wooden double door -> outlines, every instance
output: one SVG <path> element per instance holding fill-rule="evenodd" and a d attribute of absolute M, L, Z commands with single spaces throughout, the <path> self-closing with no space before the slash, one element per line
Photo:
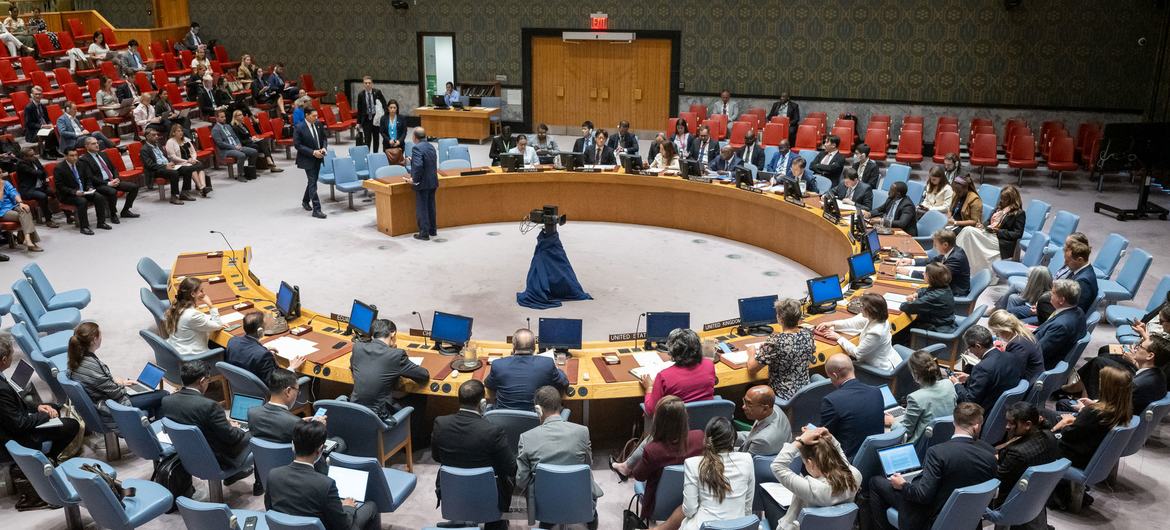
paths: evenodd
<path fill-rule="evenodd" d="M 532 38 L 531 47 L 532 74 L 531 93 L 533 126 L 540 123 L 569 127 L 572 132 L 585 120 L 590 120 L 598 127 L 613 131 L 620 120 L 629 120 L 633 129 L 659 130 L 669 117 L 672 43 L 669 39 L 637 39 L 632 42 L 580 41 L 564 41 L 561 37 L 541 36 Z"/>

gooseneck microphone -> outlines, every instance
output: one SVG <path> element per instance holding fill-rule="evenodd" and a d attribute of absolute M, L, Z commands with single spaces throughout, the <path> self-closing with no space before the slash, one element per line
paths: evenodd
<path fill-rule="evenodd" d="M 229 263 L 235 265 L 236 263 L 235 251 L 223 232 L 215 230 L 209 230 L 209 233 L 213 234 L 217 234 L 221 236 L 227 246 L 228 246 L 232 253 L 232 257 L 229 259 Z"/>
<path fill-rule="evenodd" d="M 411 314 L 417 316 L 420 322 L 420 327 L 424 332 L 423 336 L 424 340 L 424 347 L 429 346 L 427 337 L 425 325 L 422 318 L 421 313 L 412 310 Z"/>
<path fill-rule="evenodd" d="M 525 317 L 526 321 L 526 330 L 527 328 L 530 332 L 531 330 L 531 324 L 530 317 Z"/>
<path fill-rule="evenodd" d="M 637 348 L 638 342 L 637 334 L 640 329 L 640 323 L 642 318 L 646 316 L 645 312 L 639 314 L 635 329 L 633 337 L 634 348 Z"/>

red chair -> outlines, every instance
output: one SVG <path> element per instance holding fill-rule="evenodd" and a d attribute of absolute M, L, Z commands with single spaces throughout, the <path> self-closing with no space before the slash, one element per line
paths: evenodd
<path fill-rule="evenodd" d="M 104 36 L 106 45 L 112 50 L 123 50 L 128 48 L 128 44 L 119 42 L 119 41 L 114 31 L 108 27 L 104 27 L 100 30 Z"/>
<path fill-rule="evenodd" d="M 894 159 L 898 162 L 911 164 L 920 163 L 923 158 L 922 150 L 923 146 L 922 133 L 922 129 L 908 128 L 904 127 L 899 136 L 897 152 Z"/>
<path fill-rule="evenodd" d="M 35 33 L 34 38 L 38 52 L 41 57 L 50 59 L 51 64 L 55 64 L 56 59 L 65 55 L 66 51 L 63 49 L 56 49 L 46 33 Z"/>
<path fill-rule="evenodd" d="M 1078 125 L 1075 147 L 1078 152 L 1084 151 L 1087 146 L 1086 140 L 1090 137 L 1091 133 L 1099 131 L 1100 127 L 1098 124 L 1090 122 L 1086 122 Z M 3 67 L 0 63 L 0 73 L 3 73 Z M 3 82 L 7 85 L 7 80 Z"/>
<path fill-rule="evenodd" d="M 191 50 L 183 49 L 179 51 L 178 59 L 180 63 L 180 66 L 187 67 L 192 64 L 194 58 L 194 54 Z"/>
<path fill-rule="evenodd" d="M 1018 179 L 1017 186 L 1022 185 L 1022 177 L 1024 169 L 1034 169 L 1038 167 L 1035 150 L 1035 141 L 1033 136 L 1029 134 L 1018 134 L 1013 141 L 1013 148 L 1009 154 L 1008 163 L 1009 167 L 1018 169 Z"/>
<path fill-rule="evenodd" d="M 797 127 L 796 140 L 796 145 L 792 146 L 792 151 L 797 152 L 805 150 L 811 150 L 816 151 L 819 147 L 818 143 L 819 137 L 816 125 L 803 124 Z"/>
<path fill-rule="evenodd" d="M 773 116 L 769 121 L 769 123 L 781 124 L 786 131 L 790 128 L 790 121 L 788 117 L 779 115 L 777 116 Z"/>
<path fill-rule="evenodd" d="M 47 76 L 44 72 L 38 70 L 31 72 L 31 78 L 36 86 L 42 88 L 44 97 L 45 97 L 51 100 L 61 98 L 64 96 L 64 91 L 58 88 L 56 89 L 52 88 Z"/>
<path fill-rule="evenodd" d="M 140 156 L 142 143 L 136 142 L 128 143 L 128 157 L 131 163 L 127 167 L 121 155 L 110 157 L 119 173 L 122 179 L 134 181 L 141 185 L 145 185 L 144 178 L 144 170 L 141 166 L 141 161 Z"/>
<path fill-rule="evenodd" d="M 198 102 L 186 101 L 181 97 L 178 85 L 174 83 L 167 83 L 164 88 L 168 96 L 169 101 L 174 109 L 177 111 L 181 111 L 187 109 L 194 109 L 198 107 Z M 212 117 L 203 117 L 206 119 L 210 119 Z"/>
<path fill-rule="evenodd" d="M 213 49 L 215 58 L 219 61 L 222 67 L 226 69 L 233 70 L 237 69 L 241 65 L 240 61 L 231 61 L 225 47 L 222 45 L 217 44 Z"/>
<path fill-rule="evenodd" d="M 283 119 L 277 118 L 271 120 L 271 129 L 277 145 L 284 147 L 286 155 L 286 159 L 291 159 L 291 149 L 293 145 L 293 139 L 283 137 L 283 131 L 284 123 Z"/>
<path fill-rule="evenodd" d="M 827 120 L 827 113 L 823 112 L 811 112 L 807 114 L 807 118 L 814 118 L 818 119 L 823 122 Z"/>
<path fill-rule="evenodd" d="M 685 120 L 687 124 L 688 132 L 693 135 L 697 134 L 698 125 L 700 121 L 695 113 L 689 112 L 679 112 L 679 118 Z"/>
<path fill-rule="evenodd" d="M 997 151 L 996 138 L 995 134 L 977 134 L 970 146 L 969 163 L 973 166 L 980 167 L 980 179 L 982 183 L 984 172 L 987 167 L 998 167 L 999 163 Z"/>
<path fill-rule="evenodd" d="M 89 132 L 102 132 L 102 129 L 95 118 L 91 117 L 87 117 L 80 120 L 83 127 Z M 107 135 L 108 138 L 115 146 L 120 144 L 120 138 L 116 133 L 111 135 Z"/>
<path fill-rule="evenodd" d="M 166 49 L 163 43 L 158 41 L 152 41 L 149 46 L 151 57 L 149 61 L 151 67 L 162 67 L 163 63 L 162 56 L 166 53 Z"/>
<path fill-rule="evenodd" d="M 215 160 L 216 156 L 214 146 L 203 146 L 204 142 L 201 133 L 196 137 L 199 141 L 194 143 L 196 150 L 195 157 L 201 161 L 207 160 L 210 162 L 205 162 L 205 167 L 214 167 L 218 169 L 218 162 Z M 211 142 L 213 141 L 210 136 L 210 126 L 206 127 L 202 127 L 202 129 L 207 129 L 207 142 Z"/>
<path fill-rule="evenodd" d="M 66 22 L 72 35 L 74 40 L 79 43 L 86 44 L 92 40 L 92 35 L 88 33 L 80 20 L 76 18 L 68 18 Z"/>
<path fill-rule="evenodd" d="M 79 112 L 87 112 L 95 110 L 97 106 L 96 101 L 85 101 L 84 97 L 78 86 L 74 83 L 70 82 L 62 86 L 64 92 L 67 99 L 75 104 Z"/>
<path fill-rule="evenodd" d="M 1006 138 L 1004 149 L 1006 154 L 1010 158 L 1015 147 L 1015 138 L 1022 135 L 1033 136 L 1031 131 L 1027 126 L 1017 125 L 1009 129 L 1007 140 Z"/>
<path fill-rule="evenodd" d="M 942 132 L 937 135 L 932 160 L 937 164 L 942 164 L 946 155 L 953 153 L 958 154 L 960 151 L 960 140 L 957 132 Z"/>
<path fill-rule="evenodd" d="M 675 133 L 676 125 L 679 118 L 669 118 L 668 121 L 667 127 L 665 131 L 667 138 L 672 137 Z"/>
<path fill-rule="evenodd" d="M 959 118 L 952 116 L 941 116 L 937 118 L 936 125 L 953 124 L 957 127 L 959 123 Z"/>
<path fill-rule="evenodd" d="M 24 76 L 18 76 L 10 61 L 0 61 L 0 82 L 5 86 L 15 86 L 31 84 L 32 80 Z"/>
<path fill-rule="evenodd" d="M 1 105 L 0 108 L 0 128 L 16 127 L 21 125 L 21 119 L 19 112 L 15 115 L 8 115 L 8 114 Z"/>
<path fill-rule="evenodd" d="M 912 130 L 923 131 L 924 127 L 924 123 L 914 122 L 910 122 L 908 123 L 904 123 L 901 130 L 903 131 Z"/>
<path fill-rule="evenodd" d="M 691 104 L 689 110 L 692 113 L 697 114 L 699 121 L 704 121 L 708 119 L 708 109 L 707 105 L 703 104 Z"/>
<path fill-rule="evenodd" d="M 852 155 L 854 137 L 852 129 L 844 127 L 834 127 L 831 132 L 834 135 L 838 136 L 839 140 L 838 148 L 843 156 L 848 157 Z"/>
<path fill-rule="evenodd" d="M 337 106 L 339 114 L 340 122 L 352 126 L 357 126 L 357 121 L 347 101 L 343 98 L 339 97 L 337 100 Z M 343 94 L 339 93 L 340 97 Z"/>
<path fill-rule="evenodd" d="M 323 118 L 326 129 L 335 133 L 335 139 L 340 142 L 340 132 L 344 130 L 349 130 L 352 139 L 354 128 L 347 124 L 339 122 L 335 115 L 334 115 L 332 107 L 323 104 L 318 114 Z"/>
<path fill-rule="evenodd" d="M 735 149 L 740 149 L 744 147 L 747 133 L 751 128 L 751 123 L 744 121 L 737 121 L 733 123 L 729 139 L 729 145 Z"/>
<path fill-rule="evenodd" d="M 28 106 L 30 99 L 28 92 L 22 90 L 11 93 L 12 105 L 15 112 L 20 119 L 23 125 L 23 117 L 24 109 Z"/>
<path fill-rule="evenodd" d="M 871 125 L 874 123 L 885 123 L 889 124 L 892 120 L 890 115 L 873 115 L 870 119 L 869 123 L 867 125 Z"/>
<path fill-rule="evenodd" d="M 768 123 L 764 125 L 761 142 L 766 147 L 773 146 L 777 146 L 781 140 L 787 140 L 789 132 L 786 123 Z"/>
<path fill-rule="evenodd" d="M 309 97 L 316 99 L 326 95 L 325 91 L 316 90 L 312 74 L 305 73 L 301 75 L 301 83 L 300 88 L 304 89 Z"/>
<path fill-rule="evenodd" d="M 126 83 L 126 81 L 111 62 L 104 62 L 99 65 L 99 68 L 103 76 L 111 79 L 116 87 Z"/>
<path fill-rule="evenodd" d="M 765 122 L 767 119 L 767 109 L 759 107 L 752 107 L 747 110 L 746 114 L 753 114 L 758 116 L 758 122 L 761 123 Z"/>
<path fill-rule="evenodd" d="M 266 140 L 274 138 L 271 132 L 258 132 L 251 118 L 245 116 L 244 121 L 245 125 L 251 135 Z"/>
<path fill-rule="evenodd" d="M 70 83 L 76 83 L 72 73 L 70 73 L 68 69 L 63 67 L 55 67 L 52 71 L 56 85 L 60 88 L 65 84 Z"/>
<path fill-rule="evenodd" d="M 1066 171 L 1075 171 L 1079 167 L 1074 158 L 1075 153 L 1074 148 L 1074 142 L 1072 138 L 1066 136 L 1054 139 L 1049 156 L 1046 161 L 1049 171 L 1057 171 L 1058 189 L 1062 189 L 1063 179 L 1063 173 Z"/>
<path fill-rule="evenodd" d="M 224 71 L 220 64 L 218 60 L 212 60 L 209 61 L 211 71 L 214 77 L 220 77 L 224 75 Z"/>
<path fill-rule="evenodd" d="M 220 161 L 220 156 L 212 138 L 210 126 L 200 127 L 195 129 L 197 135 L 198 143 L 201 149 L 200 153 L 203 153 L 206 149 L 211 149 L 213 154 L 212 158 L 213 162 L 213 168 L 218 170 Z M 224 157 L 222 161 L 228 167 L 229 178 L 235 178 L 235 164 L 236 160 L 232 157 Z"/>
<path fill-rule="evenodd" d="M 736 121 L 741 122 L 748 123 L 751 130 L 757 130 L 761 127 L 762 121 L 759 116 L 753 113 L 748 113 L 740 116 Z"/>
<path fill-rule="evenodd" d="M 924 117 L 920 115 L 909 115 L 904 117 L 903 121 L 903 125 L 913 123 L 924 124 Z"/>
<path fill-rule="evenodd" d="M 722 114 L 711 115 L 710 119 L 714 121 L 716 125 L 710 131 L 713 138 L 714 138 L 718 141 L 722 141 L 727 137 L 728 129 L 728 116 Z"/>
<path fill-rule="evenodd" d="M 189 67 L 179 65 L 178 61 L 173 53 L 164 53 L 162 57 L 166 73 L 169 78 L 180 79 L 186 76 L 191 75 L 192 71 Z"/>
<path fill-rule="evenodd" d="M 140 93 L 155 92 L 155 88 L 152 84 L 147 73 L 143 71 L 135 72 L 135 77 L 134 81 Z"/>
<path fill-rule="evenodd" d="M 885 161 L 888 156 L 888 130 L 875 128 L 867 130 L 865 138 L 865 142 L 870 149 L 869 158 L 876 161 Z"/>

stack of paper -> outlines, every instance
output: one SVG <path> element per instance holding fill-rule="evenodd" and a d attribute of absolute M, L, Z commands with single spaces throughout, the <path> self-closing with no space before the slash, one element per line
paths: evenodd
<path fill-rule="evenodd" d="M 425 357 L 419 356 L 411 356 L 410 355 L 409 360 L 413 363 L 420 366 L 423 364 L 424 358 Z"/>
<path fill-rule="evenodd" d="M 284 336 L 265 343 L 265 347 L 277 350 L 277 355 L 286 359 L 291 360 L 301 356 L 305 356 L 310 355 L 318 351 L 315 341 L 313 341 L 292 336 Z"/>
<path fill-rule="evenodd" d="M 656 378 L 657 374 L 666 368 L 673 365 L 673 362 L 668 361 L 655 365 L 639 367 L 631 369 L 629 372 L 636 377 L 640 379 L 645 376 L 649 376 L 652 379 Z"/>
<path fill-rule="evenodd" d="M 722 358 L 734 364 L 745 364 L 748 359 L 748 352 L 743 349 L 735 351 L 721 354 Z"/>
<path fill-rule="evenodd" d="M 889 309 L 898 311 L 903 303 L 907 301 L 907 296 L 891 293 L 887 293 L 882 296 L 886 301 Z"/>
<path fill-rule="evenodd" d="M 234 312 L 223 315 L 220 316 L 220 322 L 225 325 L 229 325 L 242 320 L 245 314 L 238 312 Z"/>
<path fill-rule="evenodd" d="M 777 482 L 766 482 L 759 485 L 767 494 L 781 506 L 785 508 L 791 506 L 794 495 L 791 491 L 787 490 L 784 486 Z"/>

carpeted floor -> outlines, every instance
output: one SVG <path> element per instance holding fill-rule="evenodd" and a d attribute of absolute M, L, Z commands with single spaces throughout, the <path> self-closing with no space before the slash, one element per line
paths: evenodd
<path fill-rule="evenodd" d="M 375 231 L 373 203 L 358 202 L 358 211 L 348 211 L 344 202 L 328 202 L 328 188 L 322 187 L 328 220 L 313 219 L 299 207 L 304 175 L 278 154 L 278 163 L 287 170 L 246 184 L 228 180 L 224 169 L 211 173 L 216 189 L 212 198 L 177 207 L 158 200 L 156 193 L 143 191 L 135 208 L 142 216 L 88 238 L 67 227 L 41 231 L 46 252 L 35 257 L 59 289 L 89 287 L 95 299 L 82 315 L 103 325 L 104 343 L 100 353 L 118 376 L 132 376 L 151 355 L 136 332 L 154 325 L 137 298 L 142 282 L 133 269 L 138 258 L 149 255 L 167 267 L 179 251 L 223 248 L 223 241 L 208 230 L 223 230 L 236 248 L 253 247 L 252 270 L 269 286 L 283 280 L 300 285 L 306 307 L 345 313 L 353 296 L 379 305 L 381 312 L 405 327 L 418 326 L 410 311 L 420 311 L 428 320 L 433 309 L 475 316 L 475 337 L 499 338 L 541 316 L 584 317 L 586 340 L 630 329 L 641 311 L 691 310 L 694 325 L 734 316 L 736 297 L 775 293 L 799 295 L 810 272 L 785 258 L 735 242 L 671 230 L 600 223 L 570 223 L 562 229 L 566 248 L 586 289 L 596 298 L 543 312 L 519 308 L 513 294 L 522 288 L 535 234 L 521 235 L 513 224 L 469 226 L 442 231 L 444 242 L 418 242 L 406 236 L 392 239 Z M 1099 195 L 1083 174 L 1069 177 L 1060 191 L 1044 171 L 1025 176 L 1024 199 L 1037 197 L 1082 216 L 1080 227 L 1095 244 L 1117 231 L 1156 258 L 1137 299 L 1143 306 L 1160 277 L 1170 272 L 1170 253 L 1165 245 L 1166 223 L 1159 221 L 1122 222 L 1092 213 L 1092 202 L 1100 200 L 1126 206 L 1136 203 L 1136 188 L 1124 178 L 1112 177 Z M 1170 451 L 1161 428 L 1144 450 L 1123 462 L 1117 487 L 1095 491 L 1096 503 L 1079 516 L 1053 512 L 1049 522 L 1059 528 L 1161 526 L 1158 512 L 1141 508 L 1170 501 L 1165 474 L 1170 468 Z M 383 528 L 416 529 L 440 521 L 432 489 L 437 468 L 425 450 L 416 454 L 417 489 L 398 513 L 383 515 Z M 607 494 L 598 502 L 602 528 L 616 528 L 633 488 L 604 469 L 608 448 L 595 448 L 595 477 Z M 0 500 L 4 520 L 18 528 L 65 528 L 61 511 L 14 513 L 13 497 Z M 252 497 L 250 479 L 226 489 L 229 504 L 237 508 L 262 509 L 262 499 Z M 11 285 L 30 258 L 25 252 L 2 250 L 13 258 L 0 266 L 0 285 Z M 131 456 L 114 463 L 122 477 L 149 477 L 151 466 Z M 173 528 L 182 524 L 177 514 L 162 517 L 143 528 Z M 1090 351 L 1112 339 L 1112 327 L 1100 325 Z M 468 145 L 476 165 L 487 163 L 487 145 Z M 101 440 L 90 437 L 86 456 L 104 454 Z M 1015 175 L 988 173 L 988 182 L 1015 183 Z M 1000 289 L 992 288 L 983 298 L 993 301 Z M 928 162 L 914 173 L 921 180 Z M 524 526 L 518 513 L 513 528 Z"/>

